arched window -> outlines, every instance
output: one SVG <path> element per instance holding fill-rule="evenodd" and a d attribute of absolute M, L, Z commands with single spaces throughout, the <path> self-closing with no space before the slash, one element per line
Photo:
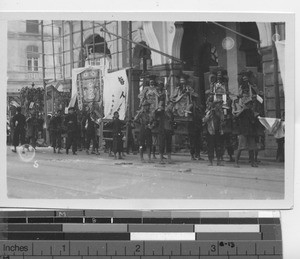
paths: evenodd
<path fill-rule="evenodd" d="M 29 72 L 38 72 L 38 57 L 39 59 L 38 47 L 33 45 L 29 45 L 31 46 L 27 46 L 27 68 Z"/>
<path fill-rule="evenodd" d="M 104 38 L 97 34 L 96 34 L 89 36 L 85 41 L 84 45 L 85 47 L 84 60 L 88 61 L 89 65 L 101 65 L 103 62 L 103 57 L 111 58 L 111 54 L 110 50 L 107 45 L 107 43 L 104 39 Z"/>

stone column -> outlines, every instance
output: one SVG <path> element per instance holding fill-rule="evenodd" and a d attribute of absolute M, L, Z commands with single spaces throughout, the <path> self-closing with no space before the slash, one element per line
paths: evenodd
<path fill-rule="evenodd" d="M 262 65 L 264 77 L 263 87 L 264 91 L 265 100 L 264 105 L 265 113 L 265 117 L 276 118 L 276 101 L 275 94 L 274 73 L 277 71 L 274 71 L 272 48 L 271 46 L 267 46 L 260 49 L 260 52 L 262 56 Z M 265 145 L 266 143 L 265 152 L 265 156 L 270 157 L 276 157 L 277 147 L 276 140 L 273 135 L 266 132 L 266 138 Z M 280 76 L 277 78 L 279 79 L 280 107 L 281 112 L 284 111 L 284 94 L 282 81 Z"/>

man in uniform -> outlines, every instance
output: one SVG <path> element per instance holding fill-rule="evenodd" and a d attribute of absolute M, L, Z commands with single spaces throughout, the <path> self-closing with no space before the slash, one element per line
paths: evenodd
<path fill-rule="evenodd" d="M 69 152 L 70 147 L 72 146 L 72 149 L 73 155 L 77 155 L 77 129 L 78 125 L 77 120 L 77 115 L 76 115 L 74 107 L 69 107 L 68 109 L 68 113 L 65 119 L 64 123 L 67 129 L 67 137 L 66 154 L 70 153 Z"/>

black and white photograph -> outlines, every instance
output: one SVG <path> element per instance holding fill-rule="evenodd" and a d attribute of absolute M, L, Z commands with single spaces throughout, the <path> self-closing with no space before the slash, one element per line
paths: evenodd
<path fill-rule="evenodd" d="M 114 15 L 100 14 L 61 15 L 24 14 L 21 19 L 11 16 L 2 25 L 5 50 L 7 57 L 4 65 L 6 90 L 6 194 L 8 202 L 23 202 L 43 200 L 62 200 L 66 201 L 83 200 L 108 204 L 115 201 L 136 201 L 146 207 L 154 207 L 161 201 L 176 207 L 179 200 L 186 207 L 210 203 L 208 207 L 236 206 L 235 202 L 242 200 L 241 208 L 279 203 L 286 207 L 290 206 L 293 189 L 294 125 L 294 53 L 293 16 L 285 14 L 223 15 L 176 14 Z"/>

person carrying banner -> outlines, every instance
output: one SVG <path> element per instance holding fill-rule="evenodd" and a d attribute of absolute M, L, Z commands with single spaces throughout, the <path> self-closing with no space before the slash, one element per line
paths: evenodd
<path fill-rule="evenodd" d="M 19 144 L 21 141 L 21 145 L 25 144 L 25 135 L 26 129 L 25 131 L 26 120 L 25 116 L 21 113 L 21 107 L 17 107 L 16 109 L 16 113 L 13 117 L 12 119 L 13 135 L 13 144 L 14 148 L 12 151 L 16 153 L 16 148 Z"/>
<path fill-rule="evenodd" d="M 60 110 L 58 110 L 54 116 L 50 119 L 49 127 L 49 131 L 51 136 L 52 141 L 53 153 L 56 153 L 56 148 L 58 149 L 57 153 L 61 154 L 62 142 L 62 111 Z"/>
<path fill-rule="evenodd" d="M 139 124 L 140 124 L 139 141 L 139 148 L 140 158 L 143 163 L 144 161 L 143 154 L 147 149 L 148 157 L 148 162 L 150 163 L 152 162 L 151 158 L 152 140 L 152 129 L 154 125 L 154 120 L 152 115 L 150 112 L 150 104 L 146 99 L 142 104 L 142 110 L 138 112 L 133 121 Z"/>
<path fill-rule="evenodd" d="M 64 123 L 67 129 L 67 139 L 66 150 L 66 154 L 68 154 L 71 147 L 72 145 L 72 149 L 73 155 L 77 155 L 77 129 L 78 125 L 77 120 L 77 115 L 76 115 L 74 107 L 69 107 L 68 110 L 68 114 L 66 115 Z"/>

